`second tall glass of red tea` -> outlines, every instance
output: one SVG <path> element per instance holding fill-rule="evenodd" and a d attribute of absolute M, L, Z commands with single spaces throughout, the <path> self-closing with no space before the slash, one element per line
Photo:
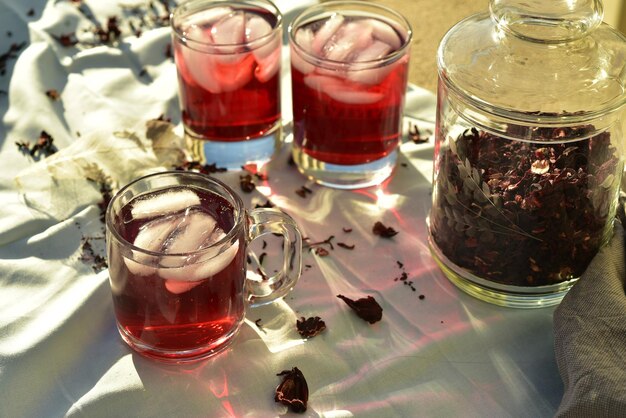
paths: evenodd
<path fill-rule="evenodd" d="M 294 131 L 293 152 L 294 161 L 301 172 L 318 183 L 333 187 L 351 189 L 379 184 L 392 174 L 395 167 L 401 135 L 401 123 L 408 72 L 409 52 L 412 33 L 410 25 L 404 17 L 388 8 L 367 2 L 351 1 L 331 1 L 309 8 L 296 17 L 289 28 L 292 83 Z"/>
<path fill-rule="evenodd" d="M 220 0 L 192 0 L 182 4 L 175 9 L 171 17 L 173 50 L 178 74 L 182 121 L 194 156 L 204 163 L 215 163 L 222 167 L 237 169 L 246 164 L 262 164 L 270 160 L 281 141 L 280 74 L 282 35 L 282 14 L 272 2 L 265 0 L 224 1 Z"/>

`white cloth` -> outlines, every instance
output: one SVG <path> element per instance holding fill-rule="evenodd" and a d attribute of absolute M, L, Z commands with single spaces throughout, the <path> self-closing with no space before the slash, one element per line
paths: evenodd
<path fill-rule="evenodd" d="M 383 186 L 359 191 L 340 191 L 312 185 L 287 164 L 288 147 L 268 167 L 269 180 L 252 193 L 242 195 L 248 207 L 269 199 L 296 219 L 306 237 L 318 241 L 335 234 L 335 241 L 356 246 L 353 251 L 338 247 L 323 259 L 306 251 L 302 279 L 285 301 L 247 312 L 247 322 L 229 350 L 208 361 L 190 366 L 167 366 L 145 359 L 126 348 L 116 331 L 106 270 L 96 273 L 81 259 L 83 238 L 90 238 L 96 254 L 103 254 L 98 189 L 83 177 L 94 165 L 120 185 L 162 163 L 164 156 L 154 155 L 145 136 L 145 122 L 164 114 L 180 127 L 175 68 L 164 52 L 169 40 L 169 28 L 146 29 L 139 38 L 129 36 L 117 47 L 102 46 L 83 50 L 63 47 L 50 37 L 89 27 L 89 21 L 70 0 L 29 1 L 0 0 L 0 55 L 14 42 L 29 41 L 17 60 L 9 59 L 6 74 L 0 78 L 0 130 L 0 417 L 121 416 L 146 417 L 280 416 L 287 410 L 272 399 L 282 370 L 298 367 L 306 377 L 310 391 L 308 416 L 332 417 L 483 416 L 552 416 L 563 393 L 552 349 L 552 309 L 521 311 L 491 306 L 461 293 L 440 273 L 429 253 L 425 221 L 430 205 L 433 145 L 405 142 L 395 176 Z M 356 298 L 373 295 L 384 309 L 382 322 L 371 325 L 357 318 L 336 295 Z M 43 129 L 52 136 L 60 153 L 36 163 L 18 151 L 15 141 L 35 142 Z M 419 120 L 434 121 L 435 96 L 417 87 L 409 89 L 406 112 Z M 130 4 L 148 4 L 142 1 L 88 1 L 84 2 L 101 23 Z M 328 330 L 306 342 L 300 339 L 294 323 L 300 317 L 321 316 Z M 377 220 L 400 231 L 391 241 L 372 235 L 372 227 Z M 286 66 L 283 95 L 285 119 L 289 119 L 289 78 Z M 238 189 L 238 171 L 215 175 Z M 278 2 L 286 16 L 293 16 L 294 3 L 286 0 Z M 303 199 L 294 191 L 306 184 L 314 192 Z M 405 270 L 416 291 L 396 280 Z M 59 91 L 62 100 L 52 101 L 44 93 L 51 88 Z M 435 130 L 431 122 L 418 122 L 422 132 Z"/>

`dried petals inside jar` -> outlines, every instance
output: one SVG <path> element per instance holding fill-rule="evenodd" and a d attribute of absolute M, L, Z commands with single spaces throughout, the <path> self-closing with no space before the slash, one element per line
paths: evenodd
<path fill-rule="evenodd" d="M 616 149 L 611 143 L 609 131 L 590 137 L 584 137 L 590 129 L 583 126 L 572 128 L 536 128 L 537 137 L 551 142 L 527 142 L 515 141 L 472 128 L 465 130 L 456 138 L 448 138 L 449 147 L 440 151 L 437 159 L 438 171 L 430 228 L 434 243 L 450 261 L 476 275 L 501 284 L 519 286 L 536 286 L 551 285 L 579 277 L 598 250 L 608 239 L 615 214 L 615 198 L 619 189 L 621 165 Z M 560 137 L 570 138 L 570 142 L 556 143 Z"/>
<path fill-rule="evenodd" d="M 516 0 L 490 0 L 490 12 L 471 16 L 455 25 L 443 38 L 438 51 L 439 82 L 433 182 L 433 204 L 429 219 L 430 242 L 433 256 L 448 278 L 462 290 L 488 302 L 511 307 L 537 307 L 555 305 L 585 270 L 598 251 L 611 238 L 623 169 L 624 104 L 626 99 L 626 37 L 602 22 L 602 9 L 599 1 L 573 0 L 552 0 L 548 2 L 523 2 Z"/>

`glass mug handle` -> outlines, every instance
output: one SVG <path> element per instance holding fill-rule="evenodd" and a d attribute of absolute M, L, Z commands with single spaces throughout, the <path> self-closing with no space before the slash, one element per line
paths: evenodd
<path fill-rule="evenodd" d="M 294 220 L 288 215 L 276 209 L 259 208 L 251 210 L 248 214 L 249 222 L 248 242 L 269 233 L 283 236 L 283 260 L 282 269 L 272 276 L 261 275 L 260 279 L 256 280 L 248 278 L 246 282 L 249 305 L 253 307 L 268 304 L 290 292 L 300 277 L 302 260 L 302 241 L 301 234 Z"/>

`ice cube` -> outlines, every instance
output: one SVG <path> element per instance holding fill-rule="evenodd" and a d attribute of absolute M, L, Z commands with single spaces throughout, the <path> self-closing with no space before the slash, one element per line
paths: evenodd
<path fill-rule="evenodd" d="M 220 6 L 207 9 L 190 15 L 184 23 L 183 32 L 187 33 L 189 30 L 193 30 L 195 28 L 200 28 L 203 26 L 211 25 L 228 15 L 233 14 L 233 9 L 229 7 Z M 197 39 L 196 37 L 191 39 Z"/>
<path fill-rule="evenodd" d="M 207 53 L 196 51 L 185 46 L 182 49 L 181 54 L 176 56 L 177 64 L 180 70 L 182 77 L 194 84 L 199 86 L 213 94 L 217 94 L 221 92 L 220 85 L 214 76 L 215 70 L 215 63 L 213 57 Z"/>
<path fill-rule="evenodd" d="M 325 92 L 332 89 L 341 87 L 342 81 L 334 77 L 322 75 L 314 74 L 310 74 L 306 76 L 305 75 L 304 80 L 305 84 L 310 88 L 316 91 Z"/>
<path fill-rule="evenodd" d="M 328 95 L 337 101 L 349 104 L 371 104 L 379 101 L 383 99 L 384 94 L 379 92 L 359 91 L 348 89 L 339 89 L 328 92 Z"/>
<path fill-rule="evenodd" d="M 204 279 L 221 270 L 230 261 L 232 257 L 223 265 L 221 260 L 225 256 L 218 254 L 219 248 L 208 248 L 213 244 L 220 240 L 227 234 L 217 225 L 217 221 L 211 215 L 197 211 L 186 214 L 183 220 L 172 233 L 166 243 L 164 250 L 168 255 L 161 260 L 161 268 L 158 272 L 161 277 L 168 280 L 181 281 L 196 281 Z"/>
<path fill-rule="evenodd" d="M 158 218 L 147 223 L 141 227 L 133 243 L 137 247 L 148 251 L 161 252 L 167 240 L 180 223 L 183 217 L 175 216 L 169 216 L 164 218 Z M 154 257 L 141 252 L 133 250 L 133 259 L 123 257 L 124 261 L 130 272 L 136 275 L 146 276 L 156 273 L 156 268 L 150 265 L 150 261 L 154 261 Z"/>
<path fill-rule="evenodd" d="M 368 46 L 363 50 L 359 52 L 354 61 L 357 62 L 376 60 L 383 58 L 392 50 L 392 47 L 388 44 L 377 40 Z"/>
<path fill-rule="evenodd" d="M 264 19 L 256 15 L 253 15 L 247 19 L 245 29 L 245 38 L 246 42 L 250 42 L 257 39 L 267 35 L 272 31 L 271 25 Z"/>
<path fill-rule="evenodd" d="M 393 50 L 398 50 L 401 46 L 403 41 L 397 31 L 393 27 L 386 23 L 380 20 L 374 19 L 367 19 L 366 22 L 372 27 L 373 31 L 373 37 L 378 40 L 390 45 Z"/>
<path fill-rule="evenodd" d="M 310 54 L 314 54 L 312 45 L 314 37 L 313 32 L 308 28 L 297 29 L 294 35 L 295 42 L 301 49 Z M 304 60 L 296 50 L 291 46 L 291 64 L 298 70 L 304 74 L 307 74 L 311 72 L 315 69 L 314 65 Z"/>
<path fill-rule="evenodd" d="M 214 62 L 221 64 L 230 64 L 234 65 L 239 63 L 246 57 L 245 50 L 243 46 L 244 39 L 245 15 L 244 11 L 236 11 L 221 19 L 213 25 L 210 32 L 215 48 L 210 51 Z"/>
<path fill-rule="evenodd" d="M 259 39 L 271 33 L 272 28 L 268 22 L 259 16 L 254 15 L 246 21 L 245 38 L 246 42 L 251 42 L 257 39 Z M 278 35 L 274 35 L 262 41 L 262 45 L 254 45 L 252 51 L 258 63 L 276 52 L 276 49 L 279 49 L 282 41 Z"/>
<path fill-rule="evenodd" d="M 312 42 L 312 49 L 314 53 L 320 57 L 322 56 L 322 52 L 324 47 L 328 41 L 335 33 L 344 22 L 344 18 L 342 14 L 335 13 L 328 19 L 321 26 L 314 35 L 314 38 Z"/>
<path fill-rule="evenodd" d="M 391 71 L 397 64 L 393 63 L 382 67 L 369 69 L 350 71 L 347 72 L 347 78 L 357 83 L 368 85 L 375 85 L 381 83 L 387 76 Z"/>
<path fill-rule="evenodd" d="M 211 33 L 213 40 L 216 45 L 229 45 L 242 44 L 244 41 L 245 15 L 243 11 L 237 11 L 224 17 L 214 24 L 211 29 Z"/>
<path fill-rule="evenodd" d="M 123 257 L 124 262 L 131 273 L 135 275 L 142 276 L 148 276 L 157 273 L 157 268 L 145 264 L 140 261 L 139 262 L 129 258 Z M 143 254 L 135 251 L 133 251 L 135 259 L 140 260 L 143 258 L 145 259 L 147 257 Z"/>
<path fill-rule="evenodd" d="M 201 281 L 183 281 L 168 279 L 164 280 L 165 284 L 165 288 L 170 292 L 176 294 L 180 294 L 186 292 L 200 284 L 201 284 Z"/>
<path fill-rule="evenodd" d="M 232 48 L 244 50 L 240 47 L 233 47 L 229 46 L 227 51 L 222 47 L 219 49 L 220 53 L 212 53 L 205 51 L 197 51 L 188 47 L 182 47 L 182 59 L 177 58 L 177 63 L 180 68 L 183 78 L 188 72 L 191 77 L 193 83 L 214 94 L 233 91 L 239 89 L 251 80 L 253 76 L 253 70 L 254 58 L 250 52 L 236 52 Z"/>
<path fill-rule="evenodd" d="M 302 28 L 297 30 L 294 36 L 295 43 L 301 47 L 305 51 L 310 54 L 313 54 L 313 43 L 314 35 L 311 29 L 307 28 Z"/>
<path fill-rule="evenodd" d="M 221 55 L 217 58 L 221 61 L 215 63 L 214 72 L 212 75 L 221 92 L 232 92 L 244 86 L 252 79 L 255 60 L 253 54 L 248 52 L 243 54 L 233 54 L 229 60 L 228 55 Z M 239 61 L 232 61 L 236 59 Z"/>
<path fill-rule="evenodd" d="M 268 56 L 263 58 L 259 58 L 255 56 L 257 64 L 254 75 L 255 75 L 256 79 L 263 83 L 269 80 L 279 71 L 281 62 L 281 52 L 280 48 L 276 48 L 272 54 Z"/>
<path fill-rule="evenodd" d="M 358 22 L 350 22 L 341 26 L 339 30 L 333 35 L 325 45 L 323 49 L 323 53 L 327 59 L 335 61 L 346 62 L 352 61 L 358 56 L 359 52 L 367 48 L 372 42 L 372 26 L 362 21 Z"/>
<path fill-rule="evenodd" d="M 159 269 L 158 274 L 168 282 L 178 282 L 198 284 L 203 280 L 210 278 L 224 269 L 234 258 L 239 248 L 238 240 L 224 251 L 220 253 L 218 248 L 209 248 L 203 251 L 201 255 L 197 258 L 189 260 L 187 264 L 181 267 L 163 268 Z M 185 286 L 181 284 L 170 284 L 169 288 L 173 288 L 172 292 L 179 290 L 186 291 L 194 286 Z M 222 232 L 221 237 L 226 236 Z"/>
<path fill-rule="evenodd" d="M 220 272 L 233 260 L 239 249 L 239 241 L 237 241 L 221 253 L 212 252 L 212 253 L 203 254 L 198 262 L 196 273 L 202 278 L 210 277 Z M 226 235 L 222 232 L 217 238 L 221 239 Z"/>
<path fill-rule="evenodd" d="M 189 189 L 178 189 L 164 192 L 138 199 L 134 201 L 131 210 L 131 215 L 133 219 L 141 219 L 159 216 L 163 216 L 184 210 L 189 207 L 200 205 L 200 199 L 196 193 Z"/>
<path fill-rule="evenodd" d="M 160 273 L 165 279 L 165 286 L 168 291 L 175 294 L 181 294 L 195 287 L 200 284 L 205 280 L 210 278 L 224 269 L 233 259 L 236 255 L 239 248 L 239 242 L 237 241 L 223 252 L 217 253 L 216 249 L 209 249 L 203 255 L 201 259 L 190 265 L 182 268 L 176 268 L 161 270 Z"/>
<path fill-rule="evenodd" d="M 175 229 L 179 227 L 183 220 L 183 216 L 169 216 L 164 218 L 158 218 L 143 225 L 139 230 L 139 232 L 133 243 L 137 247 L 146 250 L 156 252 L 161 252 L 168 238 Z"/>
<path fill-rule="evenodd" d="M 171 235 L 165 244 L 163 249 L 166 254 L 180 254 L 194 252 L 213 242 L 207 242 L 217 227 L 217 222 L 211 215 L 198 211 L 190 211 L 184 215 Z"/>
<path fill-rule="evenodd" d="M 347 78 L 355 82 L 370 85 L 380 84 L 397 64 L 397 62 L 374 68 L 366 69 L 349 69 L 347 72 Z M 381 41 L 374 41 L 374 43 L 360 53 L 355 60 L 355 62 L 361 62 L 374 60 L 384 58 L 391 50 L 391 46 Z"/>
<path fill-rule="evenodd" d="M 384 80 L 391 70 L 392 65 L 390 65 L 377 68 L 368 69 L 353 71 L 348 71 L 347 78 L 357 83 L 368 85 L 374 85 L 378 84 Z"/>
<path fill-rule="evenodd" d="M 409 55 L 405 55 L 395 61 L 384 66 L 362 71 L 348 71 L 347 77 L 351 80 L 360 83 L 373 85 L 382 82 L 396 67 L 408 64 L 409 59 Z"/>
<path fill-rule="evenodd" d="M 337 78 L 323 75 L 309 74 L 304 79 L 306 85 L 311 88 L 317 91 L 321 91 L 333 99 L 348 104 L 369 104 L 377 102 L 384 97 L 383 93 L 361 90 L 353 86 L 348 85 L 343 81 Z"/>
<path fill-rule="evenodd" d="M 193 41 L 200 42 L 212 41 L 210 33 L 205 32 L 202 26 L 193 24 L 189 26 L 184 29 L 184 36 L 187 42 L 189 40 Z"/>

